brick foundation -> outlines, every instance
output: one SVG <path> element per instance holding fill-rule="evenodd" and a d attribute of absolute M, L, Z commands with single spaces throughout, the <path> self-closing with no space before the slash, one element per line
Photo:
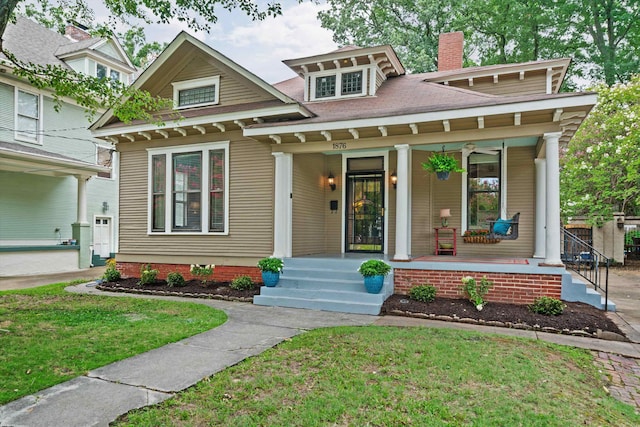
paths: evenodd
<path fill-rule="evenodd" d="M 216 265 L 211 280 L 222 282 L 229 282 L 239 275 L 249 275 L 255 283 L 262 283 L 261 271 L 257 267 L 239 266 Z M 159 269 L 158 279 L 166 279 L 169 272 L 178 272 L 184 276 L 185 280 L 199 279 L 190 274 L 190 265 L 178 264 L 164 264 L 150 263 L 152 269 Z M 145 263 L 117 262 L 117 268 L 121 273 L 123 277 L 140 277 L 140 270 Z"/>
<path fill-rule="evenodd" d="M 489 290 L 485 297 L 487 301 L 521 304 L 531 304 L 537 297 L 546 296 L 560 299 L 562 282 L 562 275 L 499 273 L 483 273 L 464 271 L 450 271 L 401 269 L 395 268 L 394 275 L 395 294 L 407 294 L 413 286 L 428 284 L 437 287 L 437 296 L 449 298 L 460 298 L 465 296 L 460 289 L 462 284 L 461 279 L 466 276 L 470 276 L 478 280 L 485 276 L 494 283 L 493 287 Z"/>

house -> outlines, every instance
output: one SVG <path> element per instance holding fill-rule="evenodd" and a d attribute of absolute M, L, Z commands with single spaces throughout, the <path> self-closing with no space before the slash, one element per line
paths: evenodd
<path fill-rule="evenodd" d="M 91 127 L 95 136 L 114 143 L 120 155 L 120 225 L 118 265 L 125 275 L 138 276 L 141 264 L 150 263 L 164 275 L 173 270 L 188 273 L 190 263 L 214 263 L 216 280 L 228 280 L 241 273 L 258 278 L 255 261 L 269 255 L 286 258 L 284 279 L 296 279 L 288 287 L 264 289 L 257 303 L 287 305 L 312 275 L 317 285 L 322 275 L 337 283 L 336 270 L 353 272 L 363 257 L 385 257 L 393 262 L 394 272 L 386 291 L 407 292 L 411 286 L 428 281 L 438 286 L 442 295 L 457 295 L 461 276 L 484 274 L 497 283 L 489 299 L 527 303 L 542 295 L 560 297 L 567 279 L 560 254 L 559 178 L 558 145 L 568 141 L 597 100 L 594 93 L 559 93 L 570 60 L 566 59 L 466 68 L 462 68 L 462 33 L 442 34 L 438 72 L 408 74 L 390 45 L 364 48 L 350 46 L 325 54 L 284 61 L 298 76 L 272 86 L 192 36 L 182 32 L 138 79 L 134 86 L 173 100 L 182 117 L 177 121 L 165 110 L 162 126 L 139 122 L 124 124 L 108 112 Z M 488 221 L 520 214 L 517 235 L 484 244 L 465 242 L 464 232 L 488 227 Z M 455 157 L 466 171 L 443 182 L 420 167 L 432 153 L 444 151 Z M 453 248 L 446 255 L 436 256 L 436 230 Z M 297 306 L 331 309 L 321 304 L 305 302 Z M 441 210 L 447 217 L 449 227 L 441 229 Z M 333 294 L 327 300 L 345 299 L 345 293 Z"/>
<path fill-rule="evenodd" d="M 0 209 L 0 276 L 61 272 L 89 268 L 92 263 L 99 264 L 115 252 L 117 231 L 117 180 L 113 147 L 109 142 L 93 138 L 88 128 L 89 124 L 85 111 L 71 100 L 63 99 L 60 110 L 56 111 L 53 96 L 49 91 L 35 88 L 28 82 L 13 75 L 13 63 L 0 56 Z M 108 78 L 130 83 L 135 69 L 116 39 L 94 38 L 80 28 L 68 25 L 66 37 L 23 17 L 17 17 L 16 22 L 7 26 L 3 41 L 4 47 L 22 61 L 42 65 L 58 66 L 95 76 Z"/>

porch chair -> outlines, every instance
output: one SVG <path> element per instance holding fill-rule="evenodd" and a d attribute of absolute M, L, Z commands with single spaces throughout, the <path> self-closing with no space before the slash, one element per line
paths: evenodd
<path fill-rule="evenodd" d="M 518 234 L 519 218 L 520 214 L 518 211 L 511 219 L 507 220 L 503 219 L 493 220 L 488 221 L 490 233 L 487 237 L 488 239 L 503 240 L 515 240 L 518 238 Z"/>

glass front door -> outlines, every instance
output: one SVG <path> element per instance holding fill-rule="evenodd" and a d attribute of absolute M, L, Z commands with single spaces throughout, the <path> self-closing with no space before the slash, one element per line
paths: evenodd
<path fill-rule="evenodd" d="M 346 228 L 346 252 L 383 252 L 384 248 L 384 174 L 382 170 L 374 172 L 360 172 L 348 173 L 346 178 L 347 184 L 347 196 L 346 205 L 347 209 Z"/>

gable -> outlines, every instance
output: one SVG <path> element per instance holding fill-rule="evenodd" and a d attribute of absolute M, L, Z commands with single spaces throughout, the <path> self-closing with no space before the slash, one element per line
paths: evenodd
<path fill-rule="evenodd" d="M 103 54 L 108 57 L 118 60 L 122 62 L 128 62 L 127 58 L 123 56 L 121 50 L 117 48 L 112 40 L 109 41 L 100 45 L 95 48 L 95 50 Z"/>

